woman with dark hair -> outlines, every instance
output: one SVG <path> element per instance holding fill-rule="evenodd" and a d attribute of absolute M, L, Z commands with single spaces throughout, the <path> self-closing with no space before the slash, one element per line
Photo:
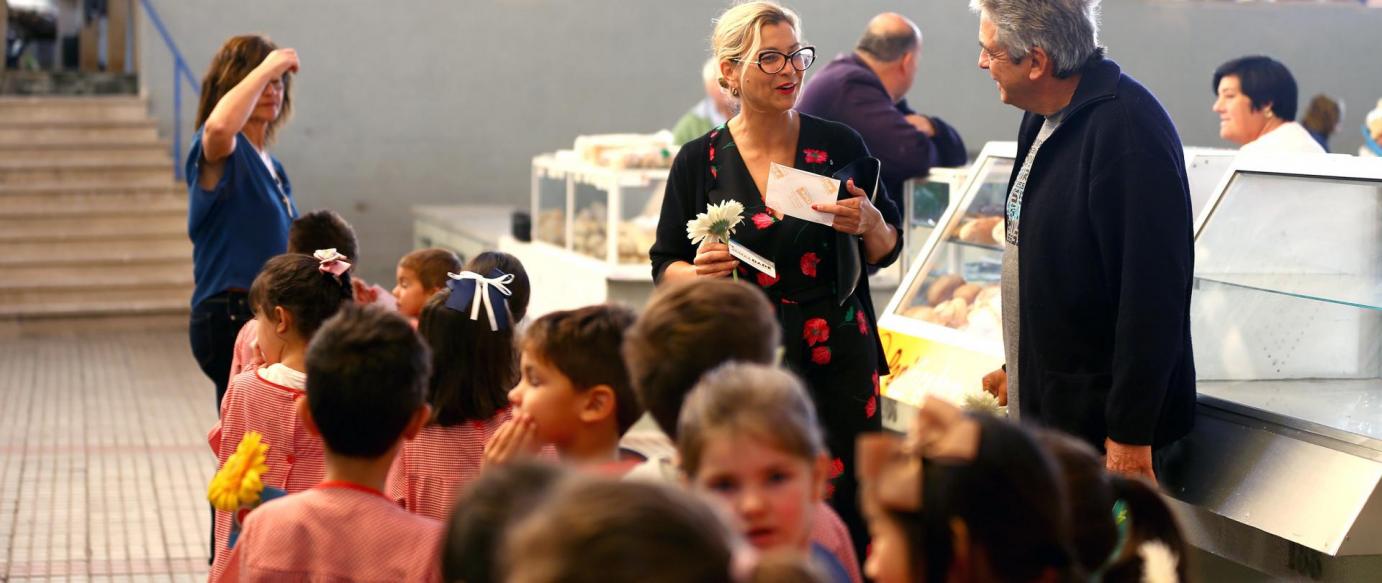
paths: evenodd
<path fill-rule="evenodd" d="M 294 49 L 281 49 L 262 35 L 233 36 L 217 51 L 203 80 L 194 138 L 186 162 L 186 177 L 189 193 L 188 233 L 194 245 L 194 288 L 189 333 L 192 351 L 201 369 L 215 383 L 218 410 L 227 385 L 234 343 L 240 328 L 253 317 L 246 291 L 267 259 L 286 251 L 290 226 L 298 214 L 284 167 L 266 151 L 291 113 L 291 78 L 300 66 Z"/>
<path fill-rule="evenodd" d="M 1291 73 L 1282 63 L 1265 56 L 1246 56 L 1224 63 L 1214 72 L 1212 89 L 1217 97 L 1212 109 L 1220 117 L 1220 137 L 1241 146 L 1240 151 L 1247 153 L 1326 153 L 1304 127 L 1295 122 L 1298 97 L 1297 85 Z"/>
<path fill-rule="evenodd" d="M 1066 496 L 1054 462 L 1025 430 L 1010 422 L 987 415 L 971 415 L 936 397 L 927 397 L 907 438 L 876 434 L 859 437 L 857 457 L 862 505 L 873 537 L 872 551 L 865 564 L 865 575 L 880 583 L 928 581 L 1072 582 L 1078 570 L 1070 549 Z"/>

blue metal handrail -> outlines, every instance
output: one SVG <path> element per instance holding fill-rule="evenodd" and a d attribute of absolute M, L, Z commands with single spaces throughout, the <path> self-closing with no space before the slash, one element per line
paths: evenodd
<path fill-rule="evenodd" d="M 140 0 L 145 12 L 156 29 L 162 37 L 174 61 L 173 98 L 174 103 L 172 157 L 175 175 L 180 180 L 185 180 L 184 168 L 180 161 L 182 157 L 182 92 L 180 82 L 185 78 L 193 95 L 199 95 L 199 87 L 194 75 L 150 0 Z"/>

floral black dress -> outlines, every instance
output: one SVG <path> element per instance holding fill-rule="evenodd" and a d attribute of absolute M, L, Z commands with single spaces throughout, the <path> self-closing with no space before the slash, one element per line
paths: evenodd
<path fill-rule="evenodd" d="M 862 432 L 881 430 L 878 378 L 888 372 L 876 328 L 876 318 L 865 275 L 861 275 L 854 293 L 841 305 L 837 303 L 836 230 L 789 216 L 778 220 L 768 208 L 736 147 L 728 127 L 722 124 L 705 136 L 684 145 L 672 167 L 651 255 L 655 280 L 672 261 L 693 261 L 696 250 L 686 236 L 685 225 L 710 204 L 732 199 L 745 205 L 744 220 L 731 238 L 775 263 L 776 279 L 741 262 L 738 276 L 760 287 L 776 307 L 785 349 L 784 364 L 804 379 L 815 402 L 833 457 L 828 495 L 830 503 L 847 523 L 861 558 L 868 539 L 866 526 L 859 512 L 853 463 L 855 438 Z M 827 176 L 869 153 L 857 133 L 843 125 L 802 114 L 795 168 Z M 897 229 L 901 217 L 886 193 L 879 192 L 875 203 L 886 221 Z M 900 235 L 896 247 L 876 265 L 885 266 L 895 261 L 903 246 Z"/>

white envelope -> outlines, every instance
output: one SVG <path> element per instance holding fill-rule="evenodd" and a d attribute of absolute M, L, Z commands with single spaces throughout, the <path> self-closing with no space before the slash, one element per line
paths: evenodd
<path fill-rule="evenodd" d="M 773 163 L 770 168 L 765 199 L 767 205 L 774 210 L 788 216 L 829 226 L 833 225 L 835 215 L 816 211 L 810 207 L 814 204 L 827 204 L 836 202 L 841 181 L 816 174 Z"/>

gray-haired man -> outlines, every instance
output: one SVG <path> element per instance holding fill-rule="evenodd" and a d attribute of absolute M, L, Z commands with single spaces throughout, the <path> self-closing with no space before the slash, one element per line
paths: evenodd
<path fill-rule="evenodd" d="M 980 14 L 978 65 L 995 80 L 1001 101 L 1026 111 L 1019 132 L 1018 165 L 1010 179 L 1002 283 L 1004 325 L 1009 391 L 1024 418 L 1070 432 L 1106 450 L 1109 470 L 1154 478 L 1152 448 L 1165 448 L 1190 431 L 1196 402 L 1189 319 L 1193 255 L 1190 204 L 1181 144 L 1171 119 L 1153 95 L 1107 58 L 1098 42 L 1098 0 L 971 0 L 971 8 Z"/>

